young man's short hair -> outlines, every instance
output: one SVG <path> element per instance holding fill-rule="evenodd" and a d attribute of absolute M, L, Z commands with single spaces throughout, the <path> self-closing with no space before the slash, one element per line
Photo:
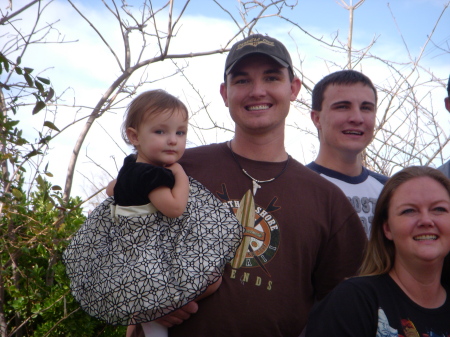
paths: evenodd
<path fill-rule="evenodd" d="M 369 87 L 373 90 L 375 97 L 375 105 L 377 102 L 377 92 L 375 87 L 370 79 L 365 75 L 360 72 L 353 70 L 342 70 L 330 74 L 321 79 L 315 86 L 312 92 L 312 110 L 318 111 L 322 111 L 322 105 L 324 98 L 324 93 L 329 85 L 350 85 L 360 83 Z"/>

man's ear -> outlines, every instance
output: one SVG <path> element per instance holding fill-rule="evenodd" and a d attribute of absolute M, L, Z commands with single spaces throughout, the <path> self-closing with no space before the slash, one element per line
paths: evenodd
<path fill-rule="evenodd" d="M 319 130 L 321 129 L 320 118 L 320 112 L 315 110 L 311 110 L 310 116 L 312 121 L 317 129 Z"/>
<path fill-rule="evenodd" d="M 129 127 L 126 130 L 126 134 L 128 139 L 132 145 L 137 146 L 139 145 L 138 133 L 137 133 L 136 129 Z"/>
<path fill-rule="evenodd" d="M 301 88 L 302 84 L 301 80 L 296 76 L 295 76 L 291 83 L 291 95 L 290 99 L 291 101 L 295 101 L 298 95 Z"/>
<path fill-rule="evenodd" d="M 220 88 L 220 93 L 223 99 L 224 103 L 226 107 L 229 107 L 228 102 L 227 86 L 226 83 L 221 83 Z"/>

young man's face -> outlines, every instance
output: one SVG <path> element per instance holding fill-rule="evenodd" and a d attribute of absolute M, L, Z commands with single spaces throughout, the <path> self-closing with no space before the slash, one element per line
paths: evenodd
<path fill-rule="evenodd" d="M 243 130 L 247 133 L 260 134 L 276 130 L 284 130 L 284 123 L 290 107 L 290 102 L 295 100 L 301 87 L 300 79 L 296 78 L 291 82 L 289 78 L 289 74 L 288 69 L 283 67 L 271 58 L 265 55 L 259 54 L 255 54 L 246 57 L 233 67 L 232 71 L 227 77 L 227 83 L 222 84 L 220 90 L 222 96 L 225 104 L 229 109 L 232 118 L 236 124 L 236 131 Z"/>
<path fill-rule="evenodd" d="M 376 105 L 374 92 L 371 88 L 360 83 L 348 85 L 330 85 L 325 89 L 323 102 L 321 111 L 311 111 L 311 117 L 319 132 L 320 144 L 321 152 L 325 151 L 330 154 L 336 153 L 354 156 L 362 152 L 368 145 L 371 141 L 373 137 L 376 118 Z"/>

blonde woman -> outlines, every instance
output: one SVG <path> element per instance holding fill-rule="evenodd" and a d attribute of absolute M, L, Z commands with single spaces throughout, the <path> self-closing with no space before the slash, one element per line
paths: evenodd
<path fill-rule="evenodd" d="M 444 261 L 450 250 L 450 181 L 438 170 L 427 167 L 409 167 L 395 174 L 384 186 L 377 203 L 368 246 L 359 277 L 352 278 L 343 282 L 315 307 L 310 316 L 306 333 L 306 337 L 325 336 L 418 336 L 450 336 L 450 300 L 447 295 L 449 290 L 441 281 Z"/>

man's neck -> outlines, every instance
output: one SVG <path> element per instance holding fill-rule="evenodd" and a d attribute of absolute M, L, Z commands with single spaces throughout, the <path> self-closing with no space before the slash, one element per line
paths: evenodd
<path fill-rule="evenodd" d="M 322 166 L 332 170 L 336 171 L 345 175 L 354 177 L 359 176 L 362 172 L 362 164 L 361 155 L 353 156 L 349 157 L 339 156 L 329 156 L 322 154 L 324 153 L 319 152 L 319 154 L 315 161 L 315 163 Z"/>
<path fill-rule="evenodd" d="M 284 135 L 277 137 L 272 137 L 262 136 L 258 137 L 246 135 L 240 136 L 237 132 L 233 139 L 228 144 L 231 148 L 233 152 L 241 156 L 252 160 L 272 162 L 281 162 L 287 160 L 288 155 L 284 147 Z"/>

